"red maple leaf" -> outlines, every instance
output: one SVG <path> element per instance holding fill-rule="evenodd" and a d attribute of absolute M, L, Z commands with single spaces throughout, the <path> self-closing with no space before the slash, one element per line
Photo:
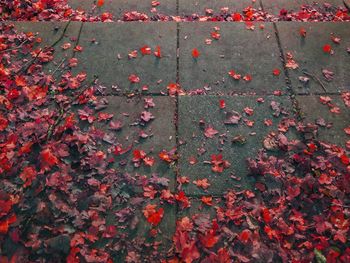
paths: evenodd
<path fill-rule="evenodd" d="M 215 31 L 211 33 L 211 37 L 216 40 L 219 40 L 221 36 L 219 32 L 215 32 Z"/>
<path fill-rule="evenodd" d="M 270 212 L 268 208 L 263 208 L 262 211 L 262 216 L 265 223 L 270 223 L 272 219 Z"/>
<path fill-rule="evenodd" d="M 243 19 L 242 15 L 239 13 L 233 13 L 231 16 L 234 22 L 235 21 L 242 21 Z"/>
<path fill-rule="evenodd" d="M 244 76 L 243 79 L 244 80 L 247 82 L 251 81 L 252 80 L 252 76 L 249 74 L 248 74 Z"/>
<path fill-rule="evenodd" d="M 273 70 L 273 75 L 278 76 L 280 75 L 281 71 L 280 70 L 276 68 L 276 69 Z"/>
<path fill-rule="evenodd" d="M 178 253 L 181 258 L 183 262 L 190 263 L 191 263 L 201 257 L 197 247 L 196 246 L 196 240 L 190 239 L 190 237 L 188 233 L 179 229 L 177 229 L 174 236 L 173 235 L 173 240 L 175 247 L 176 252 Z"/>
<path fill-rule="evenodd" d="M 323 46 L 323 51 L 326 53 L 331 53 L 332 49 L 331 45 L 327 44 Z"/>
<path fill-rule="evenodd" d="M 0 200 L 0 217 L 7 216 L 10 211 L 12 207 L 13 203 L 11 200 Z"/>
<path fill-rule="evenodd" d="M 176 94 L 181 95 L 185 94 L 184 93 L 184 91 L 182 90 L 180 85 L 176 83 L 170 83 L 167 87 L 169 95 L 171 96 L 175 96 Z"/>
<path fill-rule="evenodd" d="M 233 79 L 237 80 L 241 79 L 241 75 L 236 73 L 234 70 L 230 70 L 228 73 L 230 77 L 231 76 Z"/>
<path fill-rule="evenodd" d="M 168 163 L 170 163 L 174 161 L 175 159 L 176 161 L 176 156 L 174 152 L 172 151 L 168 152 L 164 150 L 159 153 L 159 158 L 164 161 Z"/>
<path fill-rule="evenodd" d="M 24 182 L 24 183 L 23 187 L 25 188 L 31 185 L 33 180 L 35 179 L 37 175 L 37 171 L 36 171 L 34 166 L 28 166 L 26 167 L 25 167 L 20 175 L 20 177 Z"/>
<path fill-rule="evenodd" d="M 213 220 L 212 224 L 212 228 L 206 233 L 203 235 L 199 235 L 199 239 L 203 245 L 204 247 L 208 248 L 212 248 L 219 240 L 219 236 L 216 235 L 216 232 L 219 226 L 218 225 L 216 221 L 217 220 Z"/>
<path fill-rule="evenodd" d="M 213 172 L 222 173 L 224 169 L 229 168 L 231 164 L 226 160 L 223 160 L 223 158 L 222 154 L 218 154 L 218 155 L 213 154 L 212 156 L 211 154 L 211 158 L 212 170 Z"/>
<path fill-rule="evenodd" d="M 1 220 L 0 223 L 0 234 L 7 234 L 8 231 L 11 224 L 15 223 L 17 220 L 16 215 L 12 215 L 12 216 L 4 220 Z"/>
<path fill-rule="evenodd" d="M 179 191 L 179 193 L 177 194 L 175 194 L 175 199 L 181 203 L 181 207 L 183 208 L 187 208 L 190 207 L 190 203 L 188 198 L 185 194 L 184 191 Z"/>
<path fill-rule="evenodd" d="M 0 115 L 0 131 L 4 131 L 8 126 L 8 122 L 9 123 L 7 119 L 1 114 Z"/>
<path fill-rule="evenodd" d="M 154 158 L 149 156 L 148 157 L 145 151 L 136 149 L 133 152 L 133 157 L 132 162 L 133 162 L 135 167 L 139 167 L 141 164 L 142 161 L 146 166 L 153 166 L 155 162 Z"/>
<path fill-rule="evenodd" d="M 136 75 L 135 74 L 131 74 L 128 79 L 130 79 L 128 80 L 132 83 L 139 83 L 140 82 L 140 78 Z"/>
<path fill-rule="evenodd" d="M 163 217 L 164 213 L 164 209 L 163 208 L 155 209 L 158 207 L 155 205 L 149 204 L 144 208 L 143 213 L 149 223 L 150 223 L 154 226 L 157 226 L 161 221 Z"/>
<path fill-rule="evenodd" d="M 192 57 L 194 58 L 198 58 L 200 55 L 200 51 L 199 53 L 198 49 L 194 48 L 192 51 Z"/>
<path fill-rule="evenodd" d="M 153 157 L 147 156 L 143 159 L 145 165 L 150 167 L 154 165 L 155 161 L 155 159 Z"/>
<path fill-rule="evenodd" d="M 322 184 L 326 184 L 328 185 L 332 183 L 332 178 L 325 173 L 321 173 L 320 177 L 319 178 L 319 183 Z"/>
<path fill-rule="evenodd" d="M 183 231 L 189 232 L 192 231 L 193 227 L 193 224 L 190 218 L 186 217 L 184 217 L 180 219 L 177 222 L 177 229 Z"/>
<path fill-rule="evenodd" d="M 201 201 L 205 204 L 209 206 L 212 206 L 213 205 L 212 201 L 212 197 L 210 196 L 202 196 L 201 199 Z"/>
<path fill-rule="evenodd" d="M 252 234 L 250 230 L 246 229 L 242 231 L 238 237 L 238 238 L 241 242 L 245 244 L 248 243 L 248 242 L 251 238 Z"/>
<path fill-rule="evenodd" d="M 218 134 L 218 131 L 216 130 L 211 126 L 210 126 L 206 128 L 204 133 L 205 137 L 209 138 L 213 138 L 214 136 L 214 135 Z"/>
<path fill-rule="evenodd" d="M 210 186 L 210 183 L 209 183 L 207 178 L 205 178 L 205 179 L 193 181 L 193 182 L 196 186 L 201 188 L 206 189 Z"/>
<path fill-rule="evenodd" d="M 143 56 L 144 55 L 150 55 L 151 53 L 151 48 L 148 46 L 146 45 L 142 47 L 141 46 L 140 50 Z"/>
<path fill-rule="evenodd" d="M 142 150 L 135 149 L 133 152 L 133 161 L 136 162 L 137 162 L 145 158 L 146 157 L 146 153 Z"/>
<path fill-rule="evenodd" d="M 49 148 L 46 149 L 45 149 L 41 152 L 41 156 L 42 164 L 44 167 L 48 167 L 50 168 L 55 165 L 57 165 L 59 163 L 59 159 L 53 154 Z"/>
<path fill-rule="evenodd" d="M 219 105 L 220 109 L 224 109 L 226 106 L 225 100 L 221 99 L 220 101 L 219 99 Z"/>

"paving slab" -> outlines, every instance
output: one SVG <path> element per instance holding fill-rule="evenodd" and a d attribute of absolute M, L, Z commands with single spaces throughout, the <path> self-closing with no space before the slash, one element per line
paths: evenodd
<path fill-rule="evenodd" d="M 296 12 L 300 10 L 301 10 L 303 5 L 307 5 L 315 10 L 320 11 L 324 11 L 328 10 L 329 11 L 333 10 L 337 7 L 339 6 L 344 7 L 342 1 L 343 0 L 317 0 L 319 1 L 311 0 L 295 0 L 291 1 L 281 0 L 261 0 L 262 5 L 264 10 L 270 14 L 277 15 L 279 15 L 281 10 L 284 9 L 290 12 Z M 325 8 L 324 4 L 327 3 L 332 5 L 333 6 L 329 9 Z"/>
<path fill-rule="evenodd" d="M 20 32 L 30 32 L 36 35 L 42 39 L 42 42 L 37 46 L 42 48 L 47 47 L 51 45 L 57 41 L 64 33 L 62 40 L 57 43 L 54 48 L 55 49 L 53 61 L 47 64 L 45 67 L 50 73 L 58 67 L 64 59 L 66 61 L 72 57 L 74 53 L 73 49 L 77 43 L 79 33 L 81 26 L 81 22 L 70 22 L 68 26 L 68 22 L 21 22 L 11 22 L 9 23 L 14 24 L 16 29 Z M 66 43 L 70 43 L 72 47 L 65 50 L 60 47 Z M 66 27 L 66 31 L 64 31 Z"/>
<path fill-rule="evenodd" d="M 189 177 L 190 183 L 182 186 L 187 195 L 196 196 L 205 194 L 222 195 L 228 189 L 252 189 L 256 180 L 251 176 L 247 176 L 248 172 L 246 161 L 247 157 L 255 157 L 259 149 L 263 148 L 263 139 L 272 131 L 277 131 L 278 124 L 287 114 L 291 114 L 291 104 L 288 97 L 284 97 L 264 96 L 265 103 L 257 103 L 258 96 L 180 96 L 179 101 L 179 140 L 185 143 L 179 147 L 180 160 L 179 158 L 179 175 Z M 226 169 L 221 173 L 213 172 L 210 162 L 213 154 L 217 155 L 221 153 L 224 159 L 231 163 L 230 167 Z M 225 120 L 232 111 L 239 113 L 242 117 L 238 124 L 233 125 L 224 124 Z M 211 185 L 207 190 L 197 187 L 192 181 L 207 178 Z M 281 110 L 285 113 L 277 117 L 272 116 L 274 112 L 271 108 L 271 102 L 280 103 Z M 242 111 L 247 107 L 252 108 L 254 112 L 252 116 L 248 116 Z M 219 109 L 219 100 L 224 100 L 226 104 L 226 109 Z M 218 132 L 210 138 L 210 133 L 209 126 Z M 254 121 L 253 127 L 248 126 L 244 119 Z M 273 121 L 269 127 L 265 125 L 265 119 Z M 241 179 L 232 177 L 232 175 Z M 292 134 L 288 137 L 292 138 Z"/>
<path fill-rule="evenodd" d="M 105 0 L 104 5 L 100 7 L 96 7 L 96 0 L 83 0 L 85 1 L 77 0 L 68 0 L 68 3 L 72 8 L 86 11 L 88 13 L 97 14 L 101 14 L 104 12 L 108 12 L 112 14 L 114 18 L 122 20 L 125 12 L 135 11 L 146 14 L 150 17 L 156 16 L 158 14 L 162 14 L 166 15 L 173 16 L 177 15 L 177 0 L 162 0 L 158 1 L 160 4 L 154 7 L 152 5 L 152 1 L 126 0 Z"/>
<path fill-rule="evenodd" d="M 130 22 L 128 23 L 85 23 L 82 30 L 79 43 L 84 50 L 75 56 L 79 59 L 78 67 L 74 70 L 77 72 L 83 71 L 87 72 L 89 82 L 96 75 L 98 76 L 100 84 L 108 87 L 108 93 L 115 91 L 125 92 L 129 93 L 134 92 L 141 91 L 144 86 L 148 85 L 148 93 L 156 93 L 167 92 L 166 88 L 168 84 L 176 81 L 176 23 L 171 22 L 167 23 L 148 23 Z M 151 55 L 142 55 L 139 49 L 147 45 L 151 50 Z M 131 83 L 128 77 L 132 75 L 135 75 L 140 78 L 139 83 Z M 153 53 L 158 45 L 161 49 L 162 57 L 158 58 Z M 137 49 L 137 58 L 129 58 L 129 53 Z M 113 85 L 116 89 L 111 89 Z"/>
<path fill-rule="evenodd" d="M 215 94 L 219 92 L 226 93 L 243 93 L 254 92 L 257 94 L 270 94 L 277 90 L 285 90 L 285 81 L 281 68 L 280 54 L 275 36 L 275 32 L 271 23 L 266 23 L 263 30 L 259 28 L 260 23 L 254 23 L 255 30 L 248 30 L 245 23 L 180 23 L 180 58 L 179 62 L 180 82 L 182 88 L 188 91 L 199 89 L 211 89 L 208 93 Z M 220 28 L 219 32 L 221 36 L 219 40 L 213 40 L 210 46 L 205 43 L 206 39 L 212 39 L 211 33 L 215 31 L 214 27 Z M 232 70 L 241 75 L 240 81 L 234 79 L 227 73 Z M 193 49 L 197 49 L 200 54 L 198 58 L 193 58 L 192 53 Z M 276 68 L 282 72 L 279 76 L 274 76 L 272 71 Z M 252 81 L 246 81 L 241 79 L 248 74 L 252 77 Z"/>
<path fill-rule="evenodd" d="M 300 76 L 306 77 L 302 72 L 303 69 L 310 73 L 322 82 L 325 87 L 327 92 L 334 93 L 346 90 L 350 90 L 350 55 L 347 51 L 348 45 L 350 41 L 349 26 L 348 22 L 326 23 L 305 23 L 301 24 L 297 22 L 279 22 L 277 26 L 281 43 L 284 53 L 291 52 L 295 61 L 299 64 L 299 68 L 295 70 L 290 69 L 289 73 L 292 85 L 296 92 L 301 94 L 312 93 L 326 93 L 318 81 L 311 77 L 308 83 L 305 84 L 299 80 Z M 334 73 L 334 79 L 330 81 L 326 80 L 322 72 L 325 69 Z M 334 54 L 327 53 L 323 50 L 325 45 L 329 45 L 334 52 Z M 306 37 L 301 37 L 299 32 L 302 26 L 306 31 Z M 339 44 L 332 42 L 332 35 L 341 39 Z"/>
<path fill-rule="evenodd" d="M 300 107 L 303 114 L 305 124 L 306 123 L 316 123 L 320 124 L 318 128 L 317 138 L 324 141 L 339 145 L 344 147 L 347 141 L 350 140 L 350 136 L 345 133 L 344 129 L 350 127 L 350 110 L 344 103 L 341 97 L 342 96 L 335 95 L 329 96 L 332 100 L 330 103 L 336 107 L 339 107 L 341 113 L 337 114 L 330 111 L 331 108 L 327 105 L 322 104 L 320 100 L 320 96 L 298 96 L 296 97 Z"/>
<path fill-rule="evenodd" d="M 258 9 L 261 7 L 259 1 L 245 0 L 241 1 L 223 0 L 216 1 L 206 0 L 179 0 L 179 16 L 186 16 L 194 14 L 202 15 L 206 15 L 206 9 L 212 9 L 214 15 L 220 14 L 222 8 L 227 8 L 229 9 L 227 13 L 230 14 L 236 12 L 242 12 L 244 8 L 251 7 Z"/>
<path fill-rule="evenodd" d="M 119 221 L 118 214 L 123 216 L 123 212 L 119 213 L 117 211 L 123 211 L 124 208 L 136 207 L 136 212 L 135 217 L 129 219 L 128 228 L 124 230 L 121 228 L 117 228 L 121 238 L 125 239 L 127 243 L 131 243 L 137 240 L 145 240 L 142 243 L 160 242 L 155 250 L 159 252 L 164 257 L 165 257 L 172 244 L 172 237 L 175 231 L 176 221 L 176 206 L 160 202 L 159 199 L 153 200 L 152 201 L 148 200 L 139 204 L 137 198 L 130 200 L 130 203 L 118 208 L 106 217 L 107 225 L 115 225 Z M 156 205 L 157 210 L 161 208 L 164 209 L 164 215 L 159 225 L 153 227 L 144 216 L 143 211 L 147 205 Z M 114 260 L 124 262 L 126 254 L 126 251 L 119 251 L 115 250 Z M 139 256 L 144 259 L 148 256 L 151 256 L 150 251 L 142 251 L 145 253 Z M 157 232 L 156 237 L 152 237 L 150 231 L 154 228 Z M 122 235 L 126 234 L 126 236 Z M 125 216 L 125 209 L 124 214 Z"/>
<path fill-rule="evenodd" d="M 94 115 L 97 120 L 93 122 L 92 126 L 99 129 L 95 131 L 86 121 L 81 121 L 83 130 L 92 132 L 101 138 L 97 149 L 102 149 L 106 154 L 111 153 L 109 156 L 113 158 L 112 166 L 117 172 L 129 174 L 133 181 L 135 180 L 139 187 L 124 185 L 130 192 L 143 192 L 141 177 L 145 176 L 150 179 L 154 174 L 161 178 L 168 180 L 168 187 L 173 191 L 175 183 L 175 175 L 172 166 L 159 158 L 158 155 L 162 150 L 171 151 L 176 145 L 175 126 L 174 122 L 175 104 L 174 99 L 170 97 L 154 97 L 153 101 L 155 105 L 154 108 L 144 109 L 145 97 L 136 97 L 129 99 L 124 97 L 110 96 L 99 98 L 108 101 L 108 106 Z M 149 167 L 141 160 L 140 167 L 136 167 L 132 161 L 134 150 L 141 150 L 145 152 L 148 157 L 153 157 L 155 161 L 154 165 Z M 113 114 L 113 118 L 108 121 L 98 121 L 98 116 L 102 113 Z M 145 118 L 150 112 L 154 118 L 148 122 L 142 121 L 141 116 L 142 112 L 145 112 Z M 76 109 L 77 114 L 81 116 L 85 115 L 89 111 L 84 108 Z M 130 150 L 125 153 L 119 153 L 126 150 Z M 116 146 L 120 147 L 116 153 Z"/>

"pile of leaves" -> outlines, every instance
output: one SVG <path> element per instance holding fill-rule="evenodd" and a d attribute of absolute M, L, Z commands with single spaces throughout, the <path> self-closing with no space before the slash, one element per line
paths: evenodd
<path fill-rule="evenodd" d="M 89 104 L 92 111 L 97 112 L 105 102 L 103 98 L 94 97 L 94 84 L 81 86 L 86 77 L 83 72 L 73 76 L 69 71 L 77 64 L 75 58 L 57 66 L 50 74 L 46 73 L 48 63 L 53 60 L 54 49 L 66 49 L 68 45 L 39 47 L 41 39 L 32 33 L 17 32 L 11 24 L 0 26 L 0 82 L 0 111 L 0 246 L 1 262 L 28 262 L 42 260 L 49 262 L 65 259 L 69 262 L 79 262 L 79 258 L 83 258 L 88 262 L 106 262 L 114 256 L 119 257 L 129 251 L 136 250 L 149 254 L 150 262 L 155 255 L 148 252 L 150 244 L 144 242 L 142 236 L 128 241 L 137 223 L 136 211 L 142 211 L 144 200 L 133 194 L 132 190 L 140 186 L 137 180 L 126 173 L 122 173 L 110 167 L 111 159 L 99 146 L 105 138 L 92 125 L 83 131 L 84 126 L 89 122 L 80 111 Z M 151 209 L 147 215 L 148 221 L 154 224 L 156 219 Z M 101 123 L 110 117 L 100 112 L 98 119 Z M 116 145 L 112 156 L 120 154 Z M 109 248 L 101 250 L 107 243 Z M 137 157 L 136 150 L 133 156 Z"/>
<path fill-rule="evenodd" d="M 175 16 L 175 14 L 162 14 L 156 9 L 161 3 L 157 1 L 150 3 L 151 16 L 139 10 L 126 10 L 122 17 L 114 17 L 113 14 L 107 11 L 101 11 L 101 8 L 105 5 L 105 1 L 97 1 L 92 5 L 90 10 L 73 9 L 69 5 L 67 0 L 0 0 L 0 7 L 1 15 L 0 20 L 44 21 L 61 20 L 69 20 L 90 22 L 103 21 L 101 22 L 122 21 L 228 21 L 232 22 L 253 21 L 350 21 L 349 11 L 349 7 L 343 6 L 334 6 L 328 3 L 320 4 L 309 4 L 301 5 L 299 10 L 293 10 L 281 9 L 279 14 L 272 14 L 250 6 L 248 6 L 242 10 L 231 11 L 228 7 L 222 7 L 219 13 L 215 13 L 212 9 L 208 8 L 204 11 L 204 14 L 181 14 L 181 16 Z"/>

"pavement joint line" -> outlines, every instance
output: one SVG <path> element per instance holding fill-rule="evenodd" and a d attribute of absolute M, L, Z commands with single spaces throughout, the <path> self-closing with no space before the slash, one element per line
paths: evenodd
<path fill-rule="evenodd" d="M 180 95 L 176 94 L 175 101 L 175 107 L 174 118 L 175 130 L 176 150 L 176 154 L 178 157 L 180 144 L 179 135 L 179 96 Z M 179 61 L 180 39 L 179 40 L 180 34 L 180 24 L 176 23 L 176 53 L 176 84 L 180 83 L 179 82 L 180 71 L 179 68 Z M 179 176 L 179 162 L 178 158 L 176 158 L 175 163 L 175 171 L 174 175 L 175 177 L 175 188 L 177 192 L 177 190 L 179 186 L 178 180 L 177 180 Z M 179 213 L 179 206 L 178 202 L 176 204 L 175 211 L 176 217 L 175 215 L 175 219 Z M 179 4 L 179 0 L 177 0 L 177 4 Z M 177 5 L 178 9 L 179 5 Z"/>
<path fill-rule="evenodd" d="M 182 95 L 178 97 L 227 97 L 231 98 L 240 97 L 252 97 L 265 96 L 270 97 L 268 96 L 283 97 L 289 97 L 289 94 L 284 94 L 280 96 L 277 96 L 271 93 L 272 94 L 234 94 L 230 95 L 224 94 L 210 94 L 202 95 L 204 94 L 198 95 Z M 131 98 L 139 96 L 140 97 L 146 97 L 150 96 L 154 97 L 158 97 L 177 98 L 171 96 L 158 93 L 154 93 L 146 94 L 135 93 L 134 95 L 122 94 L 100 94 L 95 96 L 100 97 L 120 97 Z M 308 96 L 311 94 L 296 94 L 299 96 Z M 330 93 L 327 95 L 340 95 L 342 94 L 336 93 Z M 320 93 L 316 95 L 324 95 L 324 93 Z"/>
<path fill-rule="evenodd" d="M 224 191 L 221 195 L 208 193 L 198 194 L 187 194 L 187 198 L 188 197 L 195 200 L 200 201 L 202 196 L 206 196 L 210 195 L 213 198 L 219 198 L 223 199 L 225 197 L 226 191 Z M 242 190 L 237 190 L 237 192 L 240 191 Z"/>
<path fill-rule="evenodd" d="M 285 77 L 285 82 L 287 87 L 287 91 L 291 100 L 294 113 L 297 120 L 300 121 L 302 120 L 302 116 L 301 109 L 298 102 L 296 98 L 296 94 L 293 89 L 288 70 L 286 66 L 285 55 L 283 51 L 282 45 L 279 34 L 278 30 L 277 25 L 274 21 L 273 23 L 273 27 L 274 27 L 277 44 L 279 48 L 281 61 Z"/>
<path fill-rule="evenodd" d="M 306 96 L 304 97 L 311 96 L 325 96 L 329 95 L 334 96 L 341 96 L 341 93 L 335 92 L 326 92 L 328 93 L 320 92 L 317 92 L 313 93 L 299 93 L 295 95 L 300 96 Z"/>
<path fill-rule="evenodd" d="M 188 94 L 184 95 L 180 95 L 183 96 L 204 97 L 208 96 L 227 97 L 248 96 L 272 96 L 281 97 L 273 94 L 275 93 L 251 93 L 253 94 L 247 93 L 225 93 L 217 94 L 213 93 L 209 93 L 207 94 L 190 95 Z M 166 97 L 171 97 L 170 95 L 163 93 L 140 93 L 137 92 L 133 93 L 108 93 L 96 95 L 98 96 L 125 97 L 129 98 L 140 95 L 143 96 Z M 326 93 L 326 95 L 339 95 L 339 93 Z M 315 93 L 315 95 L 325 95 L 325 93 Z M 295 94 L 298 95 L 311 95 L 309 94 L 302 93 L 300 94 Z M 285 96 L 291 96 L 288 94 L 283 94 L 282 97 Z"/>
<path fill-rule="evenodd" d="M 259 4 L 263 12 L 264 11 L 265 11 L 263 4 L 263 1 L 261 0 L 259 0 Z"/>

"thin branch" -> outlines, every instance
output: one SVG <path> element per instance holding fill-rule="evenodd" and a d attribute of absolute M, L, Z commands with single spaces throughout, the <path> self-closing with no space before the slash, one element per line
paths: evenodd
<path fill-rule="evenodd" d="M 49 46 L 51 47 L 55 47 L 63 38 L 70 24 L 71 20 L 69 20 L 66 25 L 62 33 L 58 39 L 53 43 Z"/>
<path fill-rule="evenodd" d="M 66 58 L 63 58 L 61 62 L 60 63 L 52 73 L 52 76 L 54 76 L 57 71 L 62 65 L 66 60 Z"/>
<path fill-rule="evenodd" d="M 350 12 L 350 5 L 345 1 L 347 0 L 343 0 L 343 3 L 347 10 Z"/>
<path fill-rule="evenodd" d="M 63 38 L 70 24 L 70 20 L 66 25 L 62 33 L 58 39 L 53 43 L 51 45 L 40 50 L 36 56 L 25 64 L 17 73 L 22 73 L 26 72 L 29 68 L 37 59 L 42 52 L 47 50 L 48 49 L 55 47 Z"/>
<path fill-rule="evenodd" d="M 16 47 L 11 48 L 3 50 L 0 51 L 0 53 L 8 52 L 19 49 L 26 43 L 30 40 L 28 39 L 26 39 L 26 40 L 21 43 L 21 44 Z"/>
<path fill-rule="evenodd" d="M 66 113 L 61 104 L 60 106 L 59 115 L 56 120 L 49 128 L 47 134 L 47 141 L 50 140 L 56 128 L 60 123 L 62 121 L 65 114 Z M 85 88 L 77 95 L 71 99 L 68 103 L 70 105 L 74 102 L 89 88 L 96 82 L 97 78 L 97 76 L 96 75 L 92 82 Z"/>
<path fill-rule="evenodd" d="M 316 76 L 310 73 L 305 70 L 302 70 L 303 74 L 305 74 L 305 75 L 310 77 L 319 84 L 326 93 L 327 93 L 327 90 L 325 86 L 320 79 Z"/>
<path fill-rule="evenodd" d="M 62 120 L 65 112 L 64 111 L 63 107 L 60 104 L 60 113 L 56 120 L 49 128 L 47 134 L 47 141 L 50 140 L 50 139 L 53 134 L 53 132 L 55 129 L 59 124 Z"/>

